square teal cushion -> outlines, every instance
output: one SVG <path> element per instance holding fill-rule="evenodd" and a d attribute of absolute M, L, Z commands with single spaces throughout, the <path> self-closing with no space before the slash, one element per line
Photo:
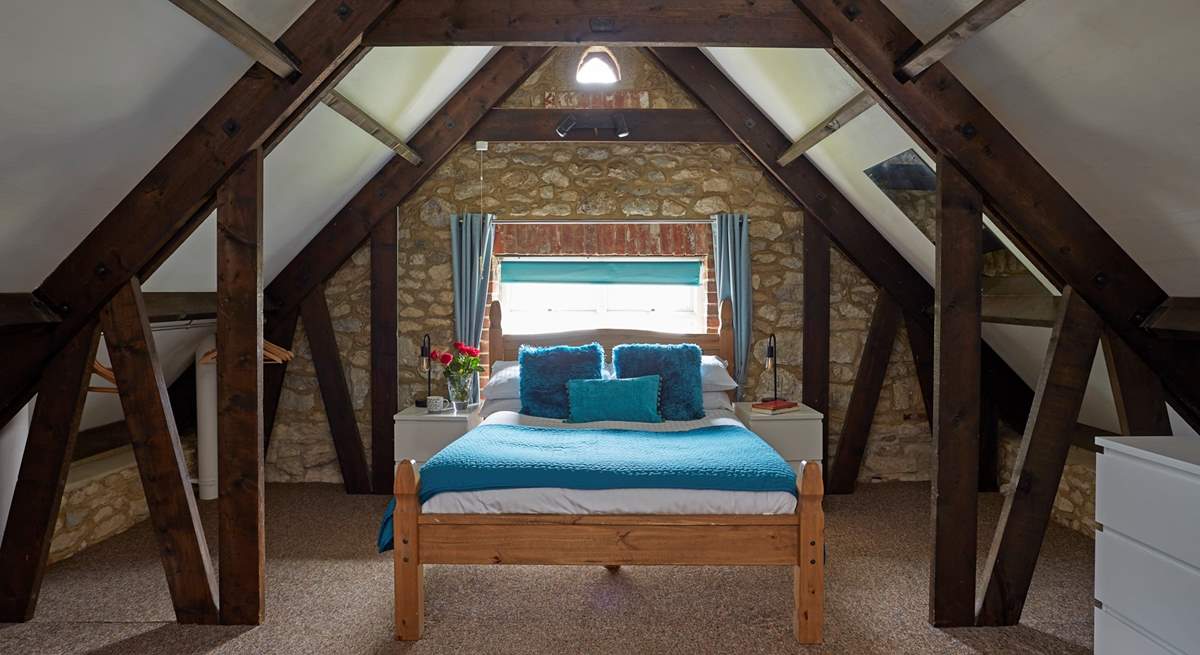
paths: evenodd
<path fill-rule="evenodd" d="M 567 386 L 569 401 L 569 423 L 579 423 L 605 420 L 656 423 L 664 421 L 658 409 L 660 385 L 660 377 L 655 375 L 623 379 L 578 379 L 568 381 Z"/>
<path fill-rule="evenodd" d="M 657 374 L 660 378 L 660 413 L 665 420 L 696 420 L 704 417 L 701 368 L 701 349 L 695 344 L 625 344 L 614 347 L 612 355 L 616 378 L 633 378 Z"/>
<path fill-rule="evenodd" d="M 522 345 L 519 350 L 521 414 L 549 418 L 566 419 L 570 415 L 567 391 L 568 380 L 598 378 L 602 376 L 604 352 L 598 342 L 582 346 L 568 346 L 534 347 Z"/>

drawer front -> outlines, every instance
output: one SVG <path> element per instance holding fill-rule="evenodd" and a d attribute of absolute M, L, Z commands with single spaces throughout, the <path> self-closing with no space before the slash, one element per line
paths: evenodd
<path fill-rule="evenodd" d="M 1094 652 L 1098 655 L 1128 655 L 1132 654 L 1147 655 L 1178 655 L 1179 651 L 1162 646 L 1103 609 L 1094 610 Z"/>
<path fill-rule="evenodd" d="M 787 461 L 822 460 L 821 420 L 774 420 L 772 421 L 757 421 L 750 424 L 751 430 L 775 449 Z"/>
<path fill-rule="evenodd" d="M 451 442 L 466 432 L 466 421 L 436 420 L 402 420 L 395 423 L 395 460 L 413 459 L 423 463 Z"/>
<path fill-rule="evenodd" d="M 1159 465 L 1109 449 L 1097 458 L 1097 489 L 1096 520 L 1108 530 L 1114 530 L 1151 546 L 1187 563 L 1200 567 L 1200 480 L 1181 471 Z"/>
<path fill-rule="evenodd" d="M 1118 614 L 1145 632 L 1186 653 L 1200 652 L 1200 613 L 1197 600 L 1200 596 L 1200 570 L 1195 569 L 1119 534 L 1105 530 L 1097 534 L 1095 595 L 1105 608 Z"/>

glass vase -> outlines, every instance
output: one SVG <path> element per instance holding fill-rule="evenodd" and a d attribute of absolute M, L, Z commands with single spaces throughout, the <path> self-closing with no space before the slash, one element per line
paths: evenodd
<path fill-rule="evenodd" d="M 470 392 L 471 376 L 460 377 L 447 375 L 448 398 L 452 404 L 454 411 L 457 413 L 465 412 L 468 407 L 470 400 Z"/>

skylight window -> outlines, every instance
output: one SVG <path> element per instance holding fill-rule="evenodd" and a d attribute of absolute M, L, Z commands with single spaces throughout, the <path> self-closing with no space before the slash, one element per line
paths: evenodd
<path fill-rule="evenodd" d="M 576 77 L 577 81 L 582 84 L 600 84 L 604 85 L 613 84 L 620 80 L 620 70 L 615 58 L 608 48 L 601 46 L 595 46 L 587 49 L 583 54 L 578 65 Z"/>

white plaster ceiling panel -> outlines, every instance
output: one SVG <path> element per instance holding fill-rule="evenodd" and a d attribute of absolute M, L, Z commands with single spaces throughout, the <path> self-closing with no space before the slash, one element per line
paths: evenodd
<path fill-rule="evenodd" d="M 406 141 L 427 122 L 428 118 L 490 58 L 497 48 L 478 46 L 448 47 L 430 46 L 426 47 L 376 47 L 343 79 L 337 88 L 340 92 Z"/>
<path fill-rule="evenodd" d="M 250 65 L 250 58 L 164 0 L 106 0 L 102 2 L 43 0 L 38 2 L 10 3 L 0 24 L 0 79 L 4 80 L 5 101 L 0 104 L 0 269 L 0 292 L 30 291 L 37 286 L 110 210 L 120 201 Z M 253 7 L 249 21 L 272 36 L 280 33 L 309 2 L 303 0 L 242 1 L 230 5 L 237 11 Z"/>
<path fill-rule="evenodd" d="M 269 282 L 367 181 L 393 156 L 392 151 L 325 105 L 317 105 L 267 158 L 264 167 L 264 282 Z M 145 284 L 145 289 L 160 291 L 213 291 L 216 283 L 216 224 L 214 212 Z"/>
<path fill-rule="evenodd" d="M 1189 264 L 1200 258 L 1200 107 L 1200 4 L 1192 0 L 1029 0 L 953 52 L 944 62 L 1064 187 L 1170 295 L 1200 295 L 1200 279 Z M 886 0 L 886 4 L 921 38 L 930 38 L 971 6 L 975 0 Z"/>

